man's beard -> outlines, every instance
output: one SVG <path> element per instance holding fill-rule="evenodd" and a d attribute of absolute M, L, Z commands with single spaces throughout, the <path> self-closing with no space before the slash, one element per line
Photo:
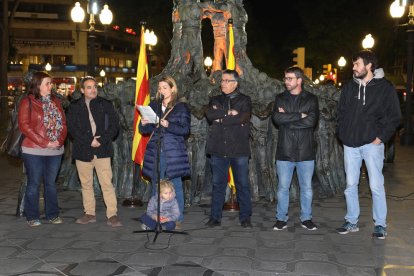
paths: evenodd
<path fill-rule="evenodd" d="M 366 71 L 361 72 L 360 75 L 356 75 L 356 73 L 354 70 L 354 77 L 358 79 L 362 79 L 361 80 L 365 78 L 367 76 L 368 72 L 369 71 L 364 70 Z"/>

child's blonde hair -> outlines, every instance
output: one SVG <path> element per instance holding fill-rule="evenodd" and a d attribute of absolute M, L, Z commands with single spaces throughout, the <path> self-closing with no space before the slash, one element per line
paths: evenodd
<path fill-rule="evenodd" d="M 168 180 L 164 179 L 160 180 L 160 191 L 162 191 L 167 188 L 171 189 L 172 192 L 175 193 L 175 190 L 172 182 Z"/>

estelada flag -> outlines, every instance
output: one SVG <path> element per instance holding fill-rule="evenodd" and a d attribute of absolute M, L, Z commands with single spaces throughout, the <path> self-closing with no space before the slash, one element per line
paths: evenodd
<path fill-rule="evenodd" d="M 141 27 L 140 47 L 138 59 L 136 85 L 135 102 L 134 114 L 133 131 L 132 159 L 136 164 L 142 165 L 144 157 L 145 150 L 150 136 L 145 136 L 140 134 L 138 127 L 141 120 L 141 115 L 135 105 L 141 105 L 147 106 L 150 102 L 149 93 L 148 68 L 145 40 L 144 39 L 144 26 Z"/>

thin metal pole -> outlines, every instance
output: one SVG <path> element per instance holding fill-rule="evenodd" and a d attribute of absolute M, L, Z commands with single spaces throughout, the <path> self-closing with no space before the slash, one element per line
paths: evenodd
<path fill-rule="evenodd" d="M 404 131 L 400 139 L 401 145 L 412 145 L 414 144 L 412 124 L 412 120 L 411 116 L 412 112 L 412 90 L 413 68 L 413 53 L 414 35 L 414 31 L 412 23 L 410 17 L 410 21 L 408 24 L 407 37 L 408 35 L 407 44 L 407 71 L 406 96 L 404 126 Z M 413 7 L 411 4 L 410 9 L 410 13 L 409 17 L 414 15 L 412 13 L 413 11 Z"/>

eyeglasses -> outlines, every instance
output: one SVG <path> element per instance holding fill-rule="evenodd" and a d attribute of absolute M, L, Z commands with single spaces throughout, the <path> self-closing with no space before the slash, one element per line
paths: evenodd
<path fill-rule="evenodd" d="M 287 80 L 289 82 L 293 80 L 293 79 L 297 79 L 297 77 L 285 77 L 282 79 L 286 82 Z"/>
<path fill-rule="evenodd" d="M 236 82 L 236 80 L 232 80 L 222 79 L 221 82 L 224 83 L 228 84 L 228 83 L 232 82 Z"/>

